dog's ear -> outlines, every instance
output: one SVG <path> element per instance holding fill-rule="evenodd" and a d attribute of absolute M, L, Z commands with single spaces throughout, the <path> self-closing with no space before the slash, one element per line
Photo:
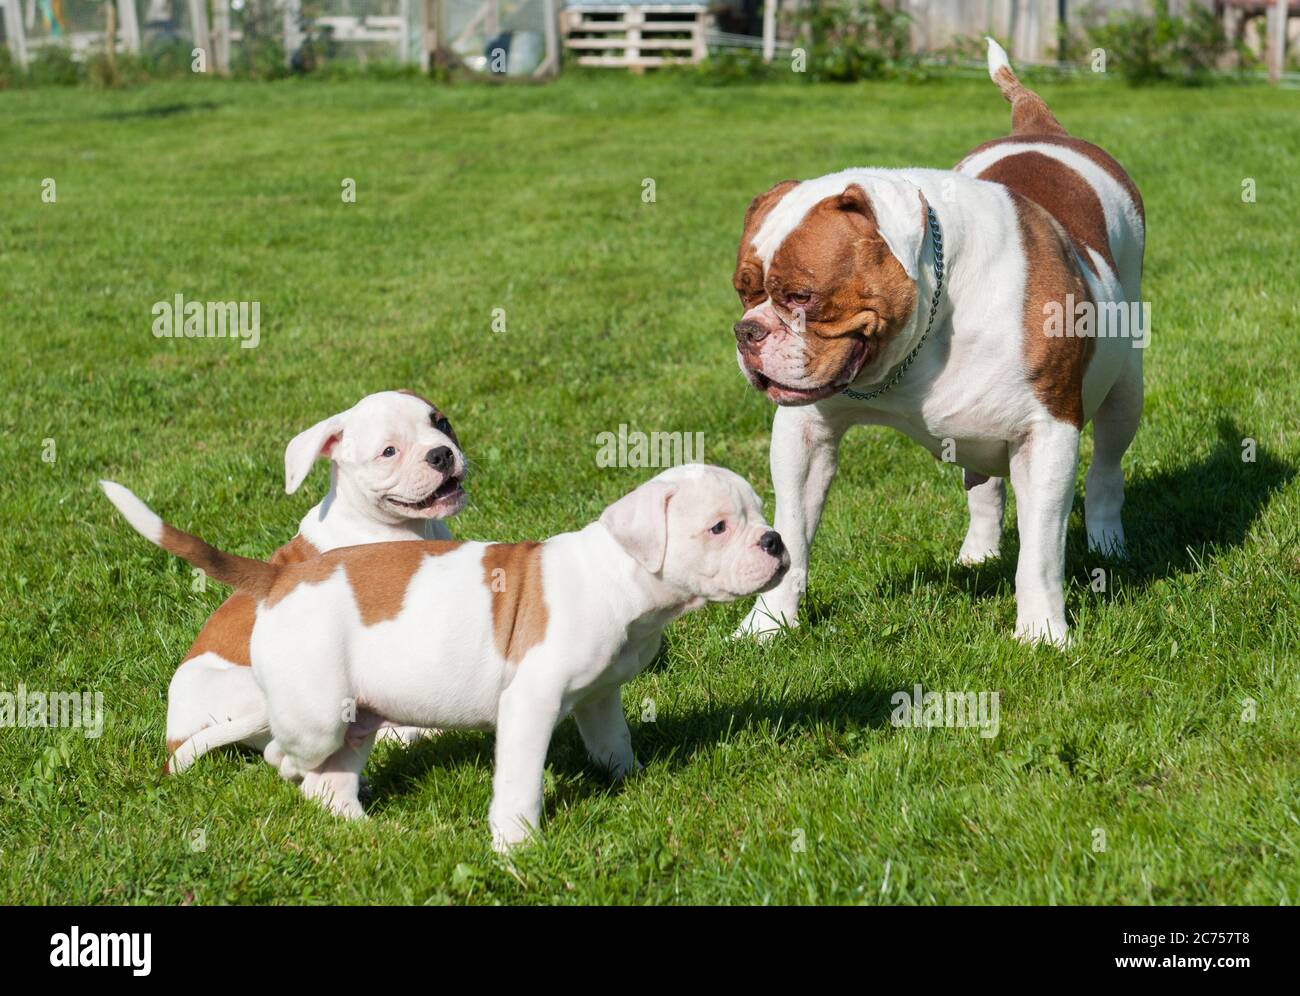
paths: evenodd
<path fill-rule="evenodd" d="M 317 458 L 330 456 L 342 437 L 346 412 L 334 415 L 314 425 L 292 439 L 285 450 L 285 489 L 287 494 L 293 494 L 305 480 Z"/>
<path fill-rule="evenodd" d="M 916 280 L 920 267 L 920 259 L 928 225 L 925 199 L 919 187 L 903 179 L 879 175 L 870 177 L 867 183 L 869 190 L 859 183 L 850 184 L 838 198 L 838 208 L 865 216 L 875 227 L 881 238 L 912 280 Z"/>
<path fill-rule="evenodd" d="M 663 567 L 667 543 L 667 523 L 668 503 L 676 491 L 676 487 L 663 481 L 652 480 L 619 499 L 606 508 L 599 520 L 628 554 L 649 571 L 657 574 Z"/>

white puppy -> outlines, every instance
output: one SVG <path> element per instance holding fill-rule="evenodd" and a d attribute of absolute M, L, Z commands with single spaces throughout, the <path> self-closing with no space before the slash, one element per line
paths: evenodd
<path fill-rule="evenodd" d="M 696 465 L 667 470 L 608 507 L 595 524 L 536 543 L 499 544 L 442 542 L 370 545 L 338 550 L 299 564 L 277 565 L 231 556 L 167 525 L 121 485 L 102 481 L 107 496 L 142 535 L 245 594 L 258 604 L 251 644 L 254 673 L 266 697 L 274 740 L 266 754 L 287 778 L 301 778 L 303 793 L 347 817 L 363 816 L 357 797 L 359 775 L 381 720 L 449 728 L 496 728 L 494 793 L 489 816 L 494 845 L 501 851 L 526 839 L 540 824 L 545 756 L 553 728 L 572 711 L 591 758 L 618 778 L 634 770 L 635 763 L 619 689 L 654 658 L 667 622 L 710 601 L 726 601 L 768 590 L 780 581 L 789 564 L 780 536 L 766 524 L 758 497 L 745 480 L 721 468 Z"/>
<path fill-rule="evenodd" d="M 272 564 L 301 562 L 333 549 L 367 543 L 451 538 L 441 519 L 458 513 L 464 506 L 465 459 L 449 421 L 431 402 L 404 390 L 370 394 L 351 408 L 319 422 L 292 439 L 285 451 L 285 490 L 294 494 L 320 456 L 331 459 L 330 489 L 325 498 L 302 518 L 298 535 L 273 555 Z M 207 620 L 169 686 L 167 729 L 168 771 L 180 772 L 213 747 L 240 741 L 261 751 L 269 741 L 263 698 L 251 671 L 249 645 L 257 602 L 236 591 Z M 381 734 L 408 741 L 424 732 L 413 728 L 386 728 Z"/>

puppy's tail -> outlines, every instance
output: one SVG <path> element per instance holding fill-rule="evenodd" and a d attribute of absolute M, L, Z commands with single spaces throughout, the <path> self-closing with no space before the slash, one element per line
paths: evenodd
<path fill-rule="evenodd" d="M 143 536 L 164 549 L 203 570 L 209 577 L 259 598 L 263 597 L 269 592 L 278 572 L 276 567 L 265 562 L 229 554 L 212 547 L 201 539 L 176 529 L 165 523 L 136 496 L 126 488 L 114 482 L 104 480 L 99 483 L 109 499 L 133 527 Z"/>
<path fill-rule="evenodd" d="M 204 728 L 180 744 L 171 755 L 166 766 L 167 773 L 176 774 L 184 772 L 201 756 L 214 748 L 236 743 L 256 735 L 270 732 L 269 720 L 264 709 L 256 713 Z"/>
<path fill-rule="evenodd" d="M 1059 122 L 1039 95 L 1022 84 L 1011 68 L 1007 52 L 991 37 L 985 37 L 988 44 L 988 69 L 990 77 L 1012 106 L 1012 135 L 1068 135 L 1067 131 Z"/>

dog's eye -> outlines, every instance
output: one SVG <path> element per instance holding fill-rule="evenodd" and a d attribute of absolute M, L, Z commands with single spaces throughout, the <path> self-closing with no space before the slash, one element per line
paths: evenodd
<path fill-rule="evenodd" d="M 388 446 L 382 451 L 381 456 L 386 458 L 390 458 L 395 456 L 397 452 L 395 446 Z"/>
<path fill-rule="evenodd" d="M 721 534 L 725 531 L 726 527 L 725 521 L 719 521 L 713 526 L 709 530 L 712 534 L 717 535 Z"/>
<path fill-rule="evenodd" d="M 811 299 L 812 294 L 808 291 L 797 291 L 787 293 L 786 298 L 788 303 L 796 305 L 806 305 Z"/>
<path fill-rule="evenodd" d="M 437 415 L 432 420 L 433 427 L 438 431 L 446 435 L 451 435 L 451 426 L 449 421 L 445 416 Z"/>

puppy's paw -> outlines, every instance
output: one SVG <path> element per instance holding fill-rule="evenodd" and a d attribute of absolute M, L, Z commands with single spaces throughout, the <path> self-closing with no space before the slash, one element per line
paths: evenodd
<path fill-rule="evenodd" d="M 508 820 L 501 824 L 491 821 L 492 839 L 492 847 L 495 852 L 506 856 L 540 837 L 540 832 L 517 820 Z"/>

